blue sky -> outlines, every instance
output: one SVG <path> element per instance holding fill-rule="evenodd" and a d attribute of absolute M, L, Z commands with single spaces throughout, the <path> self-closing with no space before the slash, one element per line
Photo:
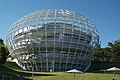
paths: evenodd
<path fill-rule="evenodd" d="M 24 16 L 32 12 L 39 11 L 37 10 L 50 9 L 66 9 L 72 11 L 73 11 L 82 15 L 89 19 L 90 21 L 96 25 L 98 30 L 100 34 L 100 39 L 102 48 L 107 46 L 107 42 L 111 42 L 120 39 L 120 0 L 0 0 L 0 36 L 5 42 L 6 33 L 10 26 L 19 19 Z"/>

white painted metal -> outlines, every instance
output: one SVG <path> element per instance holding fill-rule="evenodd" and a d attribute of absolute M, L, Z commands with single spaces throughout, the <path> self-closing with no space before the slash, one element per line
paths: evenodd
<path fill-rule="evenodd" d="M 78 14 L 71 11 L 59 9 L 47 9 L 49 10 L 44 10 L 31 13 L 23 17 L 13 24 L 10 28 L 7 33 L 6 40 L 7 45 L 9 49 L 11 56 L 17 59 L 20 66 L 28 70 L 32 70 L 32 66 L 34 66 L 34 71 L 51 71 L 49 70 L 56 71 L 64 71 L 69 70 L 75 68 L 79 70 L 86 71 L 89 67 L 91 63 L 91 57 L 95 52 L 94 48 L 99 44 L 99 34 L 94 24 L 92 24 L 89 20 L 82 16 Z"/>

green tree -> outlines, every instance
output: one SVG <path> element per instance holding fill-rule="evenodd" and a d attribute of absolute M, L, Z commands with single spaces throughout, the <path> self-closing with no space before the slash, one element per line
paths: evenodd
<path fill-rule="evenodd" d="M 96 53 L 94 55 L 94 62 L 102 62 L 102 58 L 103 52 L 102 48 L 99 46 L 97 46 L 96 49 Z"/>
<path fill-rule="evenodd" d="M 111 48 L 107 47 L 101 49 L 103 49 L 103 55 L 104 53 L 103 57 L 103 61 L 106 62 L 113 62 L 112 58 L 111 54 L 112 56 L 111 52 Z"/>
<path fill-rule="evenodd" d="M 7 48 L 4 44 L 2 39 L 0 39 L 0 63 L 3 64 L 6 62 L 7 57 L 9 54 L 9 52 Z"/>
<path fill-rule="evenodd" d="M 111 48 L 107 47 L 106 48 L 102 48 L 99 46 L 96 47 L 96 52 L 94 56 L 94 62 L 112 62 L 111 57 Z"/>
<path fill-rule="evenodd" d="M 112 58 L 113 62 L 120 62 L 120 40 L 115 40 L 117 41 L 112 42 L 114 43 L 108 42 L 108 45 L 111 49 Z"/>

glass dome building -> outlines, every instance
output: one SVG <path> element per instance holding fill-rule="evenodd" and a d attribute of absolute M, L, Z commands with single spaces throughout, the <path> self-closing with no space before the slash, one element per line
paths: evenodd
<path fill-rule="evenodd" d="M 60 9 L 49 9 L 47 10 L 43 10 L 31 13 L 23 17 L 13 24 L 8 31 L 6 37 L 6 41 L 8 48 L 10 52 L 10 55 L 16 59 L 19 66 L 26 70 L 43 71 L 64 71 L 69 70 L 74 68 L 83 71 L 85 71 L 90 67 L 91 63 L 91 58 L 95 52 L 95 48 L 99 43 L 99 35 L 98 30 L 97 30 L 95 25 L 91 23 L 88 19 L 78 14 L 71 11 Z"/>

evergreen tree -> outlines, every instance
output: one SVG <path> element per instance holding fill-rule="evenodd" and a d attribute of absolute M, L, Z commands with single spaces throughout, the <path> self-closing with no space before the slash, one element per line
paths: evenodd
<path fill-rule="evenodd" d="M 111 49 L 111 51 L 113 62 L 120 62 L 120 40 L 116 40 L 116 41 L 113 42 L 115 43 L 108 42 L 108 45 Z"/>
<path fill-rule="evenodd" d="M 0 39 L 0 63 L 3 64 L 6 62 L 7 57 L 9 54 L 9 52 L 7 48 L 4 44 L 2 39 Z"/>
<path fill-rule="evenodd" d="M 114 41 L 112 44 L 112 42 L 108 42 L 108 46 L 104 48 L 98 47 L 100 46 L 96 47 L 96 52 L 94 56 L 94 62 L 120 62 L 120 40 L 118 40 Z"/>

